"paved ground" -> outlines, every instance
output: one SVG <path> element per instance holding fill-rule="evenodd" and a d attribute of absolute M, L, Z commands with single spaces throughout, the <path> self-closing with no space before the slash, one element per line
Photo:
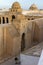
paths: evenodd
<path fill-rule="evenodd" d="M 21 64 L 16 64 L 17 65 L 37 65 L 39 60 L 39 57 L 32 56 L 28 56 L 28 55 L 21 54 L 20 56 Z M 11 59 L 1 64 L 0 65 L 15 65 L 15 64 L 14 58 Z"/>
<path fill-rule="evenodd" d="M 36 56 L 40 57 L 43 47 L 43 42 L 41 43 L 37 44 L 39 45 L 34 46 L 31 48 L 23 52 L 23 54 L 34 56 Z"/>
<path fill-rule="evenodd" d="M 37 65 L 42 51 L 43 47 L 43 42 L 39 44 L 35 46 L 34 46 L 31 48 L 23 52 L 20 56 L 21 64 L 16 64 L 17 65 Z M 15 62 L 14 57 L 13 58 L 6 61 L 0 64 L 1 65 L 15 65 Z"/>

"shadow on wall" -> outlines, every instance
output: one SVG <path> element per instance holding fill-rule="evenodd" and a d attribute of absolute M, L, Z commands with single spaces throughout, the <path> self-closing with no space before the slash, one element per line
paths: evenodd
<path fill-rule="evenodd" d="M 21 52 L 24 51 L 25 45 L 25 33 L 22 34 L 21 45 Z"/>

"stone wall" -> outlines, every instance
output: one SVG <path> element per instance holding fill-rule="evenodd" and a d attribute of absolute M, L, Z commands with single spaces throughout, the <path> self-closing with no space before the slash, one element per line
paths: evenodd
<path fill-rule="evenodd" d="M 29 32 L 25 34 L 25 49 L 27 49 L 31 47 L 32 45 L 32 40 L 31 35 L 31 31 L 29 31 Z"/>
<path fill-rule="evenodd" d="M 0 27 L 0 58 L 4 57 L 3 56 L 3 27 Z"/>
<path fill-rule="evenodd" d="M 13 43 L 13 39 L 10 34 L 7 28 L 6 32 L 7 36 L 6 34 L 6 46 L 7 56 L 11 56 L 12 54 Z"/>
<path fill-rule="evenodd" d="M 7 46 L 7 54 L 10 56 L 17 56 L 21 51 L 21 45 L 20 40 L 20 36 L 14 36 L 13 38 L 9 31 L 7 28 L 7 33 L 5 34 L 7 34 L 6 38 L 7 42 L 6 40 Z M 13 34 L 13 33 L 12 32 L 12 34 Z"/>
<path fill-rule="evenodd" d="M 42 42 L 43 40 L 43 18 L 35 20 L 34 20 L 32 25 L 34 26 L 32 28 L 33 32 L 33 41 L 40 42 Z"/>
<path fill-rule="evenodd" d="M 2 60 L 5 56 L 6 58 L 6 27 L 2 26 L 0 26 L 0 57 Z"/>

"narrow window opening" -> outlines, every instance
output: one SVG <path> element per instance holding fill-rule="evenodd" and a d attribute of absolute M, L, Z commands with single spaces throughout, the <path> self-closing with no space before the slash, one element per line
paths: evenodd
<path fill-rule="evenodd" d="M 9 22 L 8 18 L 7 17 L 6 20 L 8 24 Z"/>
<path fill-rule="evenodd" d="M 3 16 L 3 25 L 5 22 L 5 18 Z"/>
<path fill-rule="evenodd" d="M 0 18 L 0 25 L 1 23 L 1 16 Z"/>

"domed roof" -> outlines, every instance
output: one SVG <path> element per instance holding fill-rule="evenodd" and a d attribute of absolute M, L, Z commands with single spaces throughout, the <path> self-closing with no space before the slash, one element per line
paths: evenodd
<path fill-rule="evenodd" d="M 18 2 L 14 2 L 11 9 L 9 9 L 13 12 L 17 13 L 21 13 L 22 11 L 22 9 L 19 3 Z"/>
<path fill-rule="evenodd" d="M 32 10 L 38 10 L 37 6 L 34 4 L 33 3 L 29 9 Z"/>
<path fill-rule="evenodd" d="M 14 2 L 12 6 L 12 8 L 18 7 L 21 8 L 20 4 L 18 2 Z"/>

